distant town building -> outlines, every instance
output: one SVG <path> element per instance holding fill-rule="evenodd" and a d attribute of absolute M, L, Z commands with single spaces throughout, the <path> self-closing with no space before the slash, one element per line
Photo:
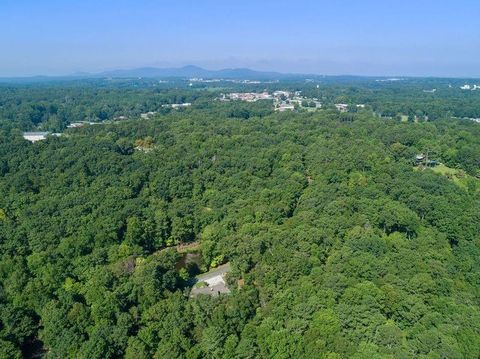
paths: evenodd
<path fill-rule="evenodd" d="M 67 128 L 77 128 L 82 127 L 86 124 L 82 122 L 74 122 L 72 123 L 68 125 L 67 124 Z"/>
<path fill-rule="evenodd" d="M 180 108 L 187 107 L 191 106 L 191 103 L 182 103 L 178 104 L 171 104 L 171 108 L 176 109 Z"/>
<path fill-rule="evenodd" d="M 50 132 L 23 132 L 23 138 L 33 143 L 38 141 L 45 140 Z"/>
<path fill-rule="evenodd" d="M 273 96 L 276 97 L 281 97 L 283 96 L 287 98 L 290 97 L 290 92 L 288 91 L 275 91 L 274 93 L 273 91 Z"/>
<path fill-rule="evenodd" d="M 478 89 L 480 90 L 480 85 L 473 84 L 473 85 L 466 84 L 462 86 L 461 85 L 460 89 L 465 90 L 469 90 L 474 91 Z"/>
<path fill-rule="evenodd" d="M 156 114 L 156 112 L 150 111 L 151 112 L 143 113 L 139 116 L 143 119 L 147 119 Z"/>
<path fill-rule="evenodd" d="M 276 111 L 281 112 L 289 111 L 293 111 L 295 110 L 295 106 L 292 104 L 280 104 L 276 109 Z"/>
<path fill-rule="evenodd" d="M 401 78 L 389 78 L 385 79 L 378 79 L 374 81 L 381 82 L 391 82 L 402 81 L 405 79 Z"/>

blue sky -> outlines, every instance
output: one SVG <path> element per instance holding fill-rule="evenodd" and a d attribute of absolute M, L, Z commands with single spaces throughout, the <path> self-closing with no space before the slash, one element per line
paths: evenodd
<path fill-rule="evenodd" d="M 341 0 L 337 1 L 281 0 L 245 0 L 239 1 L 189 0 L 0 0 L 0 76 L 47 74 L 67 74 L 79 71 L 95 72 L 112 69 L 151 66 L 161 67 L 194 64 L 213 69 L 228 67 L 240 67 L 287 72 L 330 74 L 391 75 L 480 77 L 480 1 L 476 0 Z"/>

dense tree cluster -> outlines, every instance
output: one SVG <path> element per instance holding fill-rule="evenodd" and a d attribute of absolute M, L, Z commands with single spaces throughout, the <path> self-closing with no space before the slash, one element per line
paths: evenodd
<path fill-rule="evenodd" d="M 480 354 L 480 187 L 477 177 L 480 167 L 480 126 L 470 121 L 446 121 L 407 123 L 377 119 L 366 111 L 343 114 L 333 111 L 270 114 L 262 104 L 229 104 L 203 105 L 184 112 L 171 111 L 153 119 L 83 127 L 33 144 L 22 139 L 19 130 L 4 125 L 0 135 L 0 357 L 19 358 L 41 348 L 52 358 L 342 358 L 478 358 Z M 178 269 L 177 244 L 199 241 L 205 269 L 227 261 L 233 266 L 228 278 L 232 294 L 216 297 L 188 298 L 190 273 Z M 428 151 L 436 160 L 465 171 L 470 185 L 464 187 L 430 169 L 414 170 L 415 154 Z"/>
<path fill-rule="evenodd" d="M 178 90 L 173 88 L 163 88 L 149 82 L 129 85 L 122 82 L 104 83 L 99 80 L 92 83 L 83 81 L 65 84 L 17 85 L 0 85 L 0 120 L 4 126 L 13 124 L 23 129 L 31 129 L 38 128 L 45 130 L 61 131 L 70 123 L 81 121 L 98 122 L 109 120 L 129 118 L 138 118 L 143 113 L 158 111 L 165 113 L 170 109 L 161 106 L 176 103 L 194 102 L 200 97 L 211 99 L 211 94 L 187 89 Z"/>

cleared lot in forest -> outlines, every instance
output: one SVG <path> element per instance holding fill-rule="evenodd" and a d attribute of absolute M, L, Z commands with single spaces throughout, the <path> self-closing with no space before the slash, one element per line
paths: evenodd
<path fill-rule="evenodd" d="M 230 264 L 226 263 L 207 273 L 202 274 L 196 277 L 196 283 L 192 289 L 190 295 L 191 297 L 195 297 L 201 294 L 215 296 L 219 295 L 223 293 L 231 293 L 226 284 L 225 276 L 230 270 Z"/>

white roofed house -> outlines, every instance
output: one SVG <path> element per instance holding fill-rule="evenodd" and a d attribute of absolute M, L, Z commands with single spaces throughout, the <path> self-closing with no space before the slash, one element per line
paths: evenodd
<path fill-rule="evenodd" d="M 74 122 L 67 125 L 67 128 L 79 128 L 84 126 L 86 124 L 82 122 Z"/>
<path fill-rule="evenodd" d="M 23 132 L 23 138 L 33 143 L 38 141 L 45 140 L 50 132 Z"/>
<path fill-rule="evenodd" d="M 415 157 L 416 162 L 419 163 L 423 161 L 424 161 L 425 157 L 426 156 L 422 153 L 423 154 L 417 154 Z"/>
<path fill-rule="evenodd" d="M 225 277 L 230 270 L 230 265 L 231 264 L 227 263 L 214 269 L 207 273 L 197 276 L 196 278 L 197 284 L 191 289 L 190 297 L 195 297 L 201 294 L 213 296 L 217 296 L 221 294 L 227 294 L 231 292 L 227 285 Z"/>
<path fill-rule="evenodd" d="M 335 104 L 336 109 L 341 112 L 347 112 L 348 110 L 348 104 L 344 104 L 340 103 L 341 104 Z"/>
<path fill-rule="evenodd" d="M 156 112 L 152 111 L 151 111 L 144 113 L 140 114 L 140 117 L 143 119 L 148 119 L 152 116 L 156 114 Z"/>
<path fill-rule="evenodd" d="M 180 103 L 178 104 L 171 104 L 171 107 L 174 109 L 182 108 L 183 107 L 187 107 L 191 106 L 191 103 Z"/>

